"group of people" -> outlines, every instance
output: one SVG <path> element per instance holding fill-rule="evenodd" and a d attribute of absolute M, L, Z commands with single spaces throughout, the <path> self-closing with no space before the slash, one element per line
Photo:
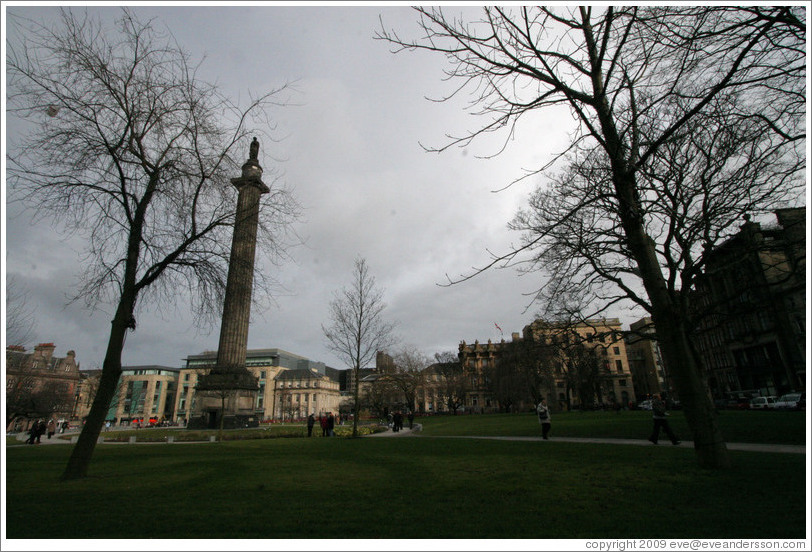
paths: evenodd
<path fill-rule="evenodd" d="M 319 418 L 319 422 L 322 429 L 322 436 L 325 437 L 335 436 L 335 417 L 332 412 L 327 412 L 326 414 L 322 414 Z M 308 415 L 307 424 L 308 437 L 311 437 L 316 421 L 315 414 L 312 413 Z"/>
<path fill-rule="evenodd" d="M 666 403 L 662 394 L 655 394 L 652 403 L 653 430 L 648 439 L 651 442 L 656 445 L 659 440 L 660 432 L 662 429 L 671 441 L 673 445 L 679 445 L 681 442 L 677 437 L 671 428 L 667 420 Z M 536 407 L 536 412 L 542 428 L 542 436 L 544 440 L 548 440 L 551 427 L 551 414 L 546 400 L 542 399 Z"/>
<path fill-rule="evenodd" d="M 59 426 L 59 433 L 63 433 L 68 426 L 68 422 L 64 421 L 59 424 L 53 419 L 52 419 L 46 424 L 44 420 L 38 420 L 32 424 L 28 432 L 29 437 L 25 442 L 28 444 L 40 444 L 42 435 L 47 434 L 47 438 L 51 439 L 56 432 Z"/>
<path fill-rule="evenodd" d="M 395 411 L 387 414 L 389 425 L 392 429 L 393 432 L 398 432 L 403 429 L 404 416 L 400 410 Z M 412 411 L 408 411 L 406 417 L 409 423 L 410 430 L 413 429 L 414 418 L 414 414 Z"/>

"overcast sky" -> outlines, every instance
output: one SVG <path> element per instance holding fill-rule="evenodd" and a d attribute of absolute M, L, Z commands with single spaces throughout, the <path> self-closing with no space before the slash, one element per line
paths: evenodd
<path fill-rule="evenodd" d="M 295 82 L 294 105 L 275 111 L 281 143 L 262 144 L 259 161 L 267 171 L 274 165 L 303 207 L 304 217 L 296 229 L 308 242 L 292 251 L 293 261 L 278 267 L 276 277 L 287 288 L 270 308 L 252 311 L 248 348 L 280 348 L 339 369 L 347 367 L 327 348 L 321 325 L 328 323 L 328 304 L 334 292 L 350 282 L 355 257 L 364 257 L 386 298 L 385 316 L 396 324 L 400 344 L 414 346 L 429 356 L 442 351 L 456 351 L 460 341 L 508 338 L 533 320 L 535 311 L 526 294 L 538 287 L 538 276 L 519 276 L 514 269 L 494 270 L 450 288 L 436 285 L 488 262 L 488 250 L 501 253 L 521 238 L 505 226 L 540 180 L 529 180 L 496 194 L 525 170 L 539 168 L 564 146 L 573 123 L 566 111 L 545 111 L 520 127 L 506 151 L 494 159 L 480 158 L 498 151 L 499 140 L 483 140 L 439 154 L 425 152 L 421 145 L 444 146 L 445 135 L 473 129 L 478 120 L 465 113 L 463 100 L 438 104 L 425 98 L 446 95 L 455 84 L 443 81 L 444 57 L 417 52 L 392 54 L 387 43 L 373 39 L 380 18 L 403 37 L 417 36 L 416 15 L 409 7 L 278 7 L 253 4 L 247 7 L 139 6 L 133 10 L 141 18 L 157 18 L 197 60 L 205 56 L 201 76 L 218 83 L 234 98 Z M 76 285 L 83 242 L 62 240 L 59 228 L 49 226 L 47 218 L 31 226 L 31 216 L 14 205 L 4 206 L 6 275 L 22 277 L 36 318 L 36 335 L 30 344 L 55 342 L 59 357 L 74 349 L 83 370 L 101 367 L 113 311 L 90 313 L 79 304 L 65 307 L 66 297 Z M 187 355 L 218 348 L 219 324 L 203 333 L 196 329 L 182 305 L 161 317 L 142 305 L 136 331 L 128 335 L 123 356 L 124 365 L 156 364 L 179 368 Z M 9 13 L 56 21 L 56 7 L 6 7 Z M 118 7 L 91 7 L 89 11 L 115 17 Z M 11 121 L 4 142 L 15 140 Z M 616 313 L 628 323 L 628 315 Z"/>

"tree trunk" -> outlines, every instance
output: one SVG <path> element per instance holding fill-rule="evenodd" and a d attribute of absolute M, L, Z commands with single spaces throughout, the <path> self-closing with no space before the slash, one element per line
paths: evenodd
<path fill-rule="evenodd" d="M 123 300 L 119 305 L 116 316 L 112 323 L 112 327 L 97 393 L 77 442 L 73 449 L 65 469 L 60 478 L 63 481 L 79 479 L 86 477 L 88 468 L 112 400 L 116 393 L 122 371 L 121 366 L 121 359 L 127 327 L 131 309 L 125 306 Z"/>
<path fill-rule="evenodd" d="M 685 326 L 677 316 L 661 316 L 653 315 L 652 318 L 657 329 L 657 335 L 667 367 L 674 380 L 685 415 L 693 434 L 694 447 L 700 467 L 712 469 L 729 468 L 731 464 L 725 441 L 718 425 L 717 414 L 707 390 L 701 364 L 696 361 Z"/>
<path fill-rule="evenodd" d="M 354 390 L 353 421 L 353 431 L 352 435 L 354 438 L 358 436 L 358 420 L 360 411 L 359 394 L 360 383 L 359 378 L 359 373 L 360 371 L 358 366 L 353 367 L 354 373 L 354 379 L 355 383 Z"/>
<path fill-rule="evenodd" d="M 629 252 L 640 270 L 640 275 L 651 305 L 651 313 L 665 362 L 674 379 L 687 420 L 692 431 L 695 449 L 699 465 L 706 468 L 729 468 L 730 460 L 724 439 L 718 426 L 712 402 L 708 395 L 699 363 L 693 353 L 687 332 L 687 313 L 683 312 L 668 287 L 655 250 L 655 243 L 646 232 L 640 204 L 635 172 L 632 161 L 638 152 L 627 150 L 621 139 L 605 92 L 595 42 L 587 35 L 594 69 L 592 73 L 593 89 L 598 100 L 594 105 L 605 142 L 604 148 L 610 159 L 614 187 L 618 202 L 618 216 L 626 238 Z"/>
<path fill-rule="evenodd" d="M 677 303 L 677 297 L 671 297 L 659 265 L 653 241 L 645 232 L 640 218 L 634 216 L 635 201 L 629 196 L 625 196 L 629 210 L 621 209 L 621 217 L 630 250 L 637 264 L 652 307 L 652 318 L 666 365 L 674 380 L 689 425 L 693 433 L 693 440 L 698 462 L 701 467 L 714 469 L 729 468 L 731 464 L 725 441 L 718 426 L 717 416 L 705 383 L 701 365 L 694 354 L 688 333 L 686 314 Z M 634 189 L 634 185 L 626 185 L 625 190 Z"/>

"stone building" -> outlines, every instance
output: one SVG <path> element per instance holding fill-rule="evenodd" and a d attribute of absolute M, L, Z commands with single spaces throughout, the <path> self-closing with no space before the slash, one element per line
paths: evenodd
<path fill-rule="evenodd" d="M 311 413 L 317 416 L 323 413 L 331 412 L 335 414 L 339 412 L 341 397 L 339 382 L 313 369 L 282 370 L 274 379 L 273 403 L 270 409 L 275 420 L 300 420 L 306 418 Z"/>
<path fill-rule="evenodd" d="M 38 419 L 66 421 L 71 418 L 81 377 L 79 373 L 80 366 L 73 350 L 68 351 L 65 357 L 54 357 L 56 346 L 52 343 L 39 343 L 32 352 L 27 352 L 23 346 L 9 346 L 6 350 L 6 395 L 7 431 L 25 430 Z"/>
<path fill-rule="evenodd" d="M 98 389 L 101 376 L 101 369 L 95 369 L 93 370 L 86 370 L 80 371 L 80 382 L 78 385 L 78 390 L 71 418 L 72 420 L 80 422 L 84 421 L 89 414 Z"/>
<path fill-rule="evenodd" d="M 277 348 L 251 349 L 246 352 L 246 368 L 259 381 L 254 407 L 254 415 L 260 421 L 274 419 L 278 411 L 277 378 L 281 373 L 288 371 L 305 371 L 317 374 L 331 381 L 336 381 L 326 374 L 332 370 L 323 363 L 312 361 L 304 357 Z M 178 389 L 174 411 L 176 421 L 183 426 L 187 423 L 196 405 L 195 388 L 199 377 L 207 372 L 216 364 L 217 352 L 208 351 L 195 355 L 189 355 L 184 368 L 179 371 Z M 339 382 L 335 382 L 337 391 Z M 328 400 L 324 398 L 316 402 Z M 310 379 L 316 380 L 316 376 Z"/>
<path fill-rule="evenodd" d="M 591 408 L 597 405 L 611 405 L 619 402 L 623 406 L 636 402 L 636 397 L 621 324 L 618 318 L 598 318 L 572 324 L 562 324 L 537 320 L 524 328 L 523 339 L 543 339 L 551 343 L 559 345 L 559 360 L 554 370 L 554 378 L 555 384 L 554 397 L 548 397 L 548 402 L 554 407 L 568 407 Z M 597 396 L 593 398 L 580 397 L 574 384 L 572 378 L 568 378 L 568 365 L 572 359 L 568 358 L 568 351 L 573 351 L 576 345 L 581 345 L 594 351 L 597 355 L 598 369 Z"/>
<path fill-rule="evenodd" d="M 549 344 L 556 352 L 549 362 L 553 381 L 552 388 L 542 391 L 552 409 L 577 408 L 591 408 L 597 405 L 608 405 L 618 402 L 624 406 L 637 401 L 620 321 L 616 318 L 590 319 L 578 324 L 560 324 L 537 320 L 524 328 L 522 334 L 512 333 L 512 341 L 532 340 Z M 489 342 L 468 344 L 463 341 L 459 347 L 459 355 L 466 389 L 463 408 L 477 412 L 492 412 L 500 408 L 488 383 L 488 371 L 498 362 L 511 342 L 502 341 L 497 343 Z M 568 367 L 572 360 L 568 353 L 575 344 L 581 344 L 597 354 L 595 369 L 598 373 L 595 398 L 581 399 Z M 519 409 L 531 408 L 530 400 L 526 397 L 515 406 Z M 431 391 L 427 390 L 427 395 L 435 397 L 437 389 L 436 384 Z"/>
<path fill-rule="evenodd" d="M 806 340 L 805 319 L 807 286 L 805 272 L 806 238 L 806 208 L 775 210 L 777 224 L 763 226 L 746 218 L 738 233 L 705 255 L 706 261 L 705 270 L 697 282 L 693 297 L 699 322 L 694 341 L 704 364 L 711 393 L 715 399 L 724 399 L 733 394 L 774 395 L 803 390 L 806 384 Z"/>
<path fill-rule="evenodd" d="M 658 343 L 655 336 L 655 330 L 652 319 L 648 317 L 644 317 L 630 325 L 630 331 L 625 338 L 626 349 L 629 365 L 633 378 L 635 395 L 639 399 L 664 391 L 668 397 L 675 400 L 678 398 L 662 357 Z"/>
<path fill-rule="evenodd" d="M 472 344 L 468 344 L 464 341 L 460 342 L 458 356 L 461 364 L 463 375 L 462 408 L 468 411 L 479 412 L 495 412 L 498 406 L 488 385 L 487 378 L 487 372 L 497 361 L 500 357 L 505 341 L 494 343 L 490 340 L 483 344 L 477 340 Z M 434 397 L 438 390 L 436 385 L 432 385 L 428 395 Z M 431 381 L 435 383 L 442 383 L 441 378 L 435 372 Z M 513 334 L 514 339 L 518 339 L 518 334 Z"/>
<path fill-rule="evenodd" d="M 450 413 L 457 409 L 463 408 L 467 399 L 467 393 L 466 376 L 459 365 L 454 366 L 449 363 L 436 363 L 429 366 L 424 370 L 421 384 L 416 393 L 416 411 L 424 413 Z"/>

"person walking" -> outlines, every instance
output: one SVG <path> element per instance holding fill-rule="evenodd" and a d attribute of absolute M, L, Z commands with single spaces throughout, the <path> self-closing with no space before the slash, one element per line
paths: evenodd
<path fill-rule="evenodd" d="M 35 421 L 30 427 L 28 432 L 29 438 L 25 441 L 27 445 L 28 444 L 35 444 L 39 427 L 39 421 Z"/>
<path fill-rule="evenodd" d="M 45 434 L 47 429 L 44 420 L 40 420 L 38 423 L 36 433 L 36 444 L 40 444 L 41 442 L 41 436 Z"/>
<path fill-rule="evenodd" d="M 410 428 L 411 431 L 413 428 L 414 417 L 414 413 L 410 410 L 407 416 Z"/>
<path fill-rule="evenodd" d="M 549 409 L 547 405 L 546 399 L 542 399 L 536 408 L 537 413 L 539 421 L 542 427 L 542 436 L 544 440 L 548 440 L 550 438 L 548 437 L 551 427 L 551 417 Z"/>
<path fill-rule="evenodd" d="M 328 436 L 330 436 L 331 437 L 335 435 L 334 429 L 335 425 L 335 418 L 332 412 L 328 412 L 327 423 Z"/>
<path fill-rule="evenodd" d="M 47 438 L 50 440 L 53 435 L 55 434 L 56 430 L 56 424 L 54 420 L 50 419 L 47 425 Z"/>
<path fill-rule="evenodd" d="M 654 444 L 658 444 L 660 429 L 662 428 L 671 441 L 673 445 L 678 445 L 682 442 L 676 436 L 670 427 L 667 419 L 666 404 L 662 394 L 655 394 L 652 400 L 652 406 L 653 428 L 652 433 L 648 440 Z"/>
<path fill-rule="evenodd" d="M 402 425 L 402 415 L 400 411 L 396 411 L 393 416 L 393 432 L 397 432 L 401 429 Z"/>
<path fill-rule="evenodd" d="M 322 429 L 322 437 L 326 437 L 330 435 L 328 435 L 327 422 L 327 417 L 324 413 L 320 417 L 320 425 Z"/>
<path fill-rule="evenodd" d="M 311 438 L 312 434 L 313 428 L 315 424 L 315 417 L 313 413 L 310 413 L 307 419 L 307 436 Z"/>

